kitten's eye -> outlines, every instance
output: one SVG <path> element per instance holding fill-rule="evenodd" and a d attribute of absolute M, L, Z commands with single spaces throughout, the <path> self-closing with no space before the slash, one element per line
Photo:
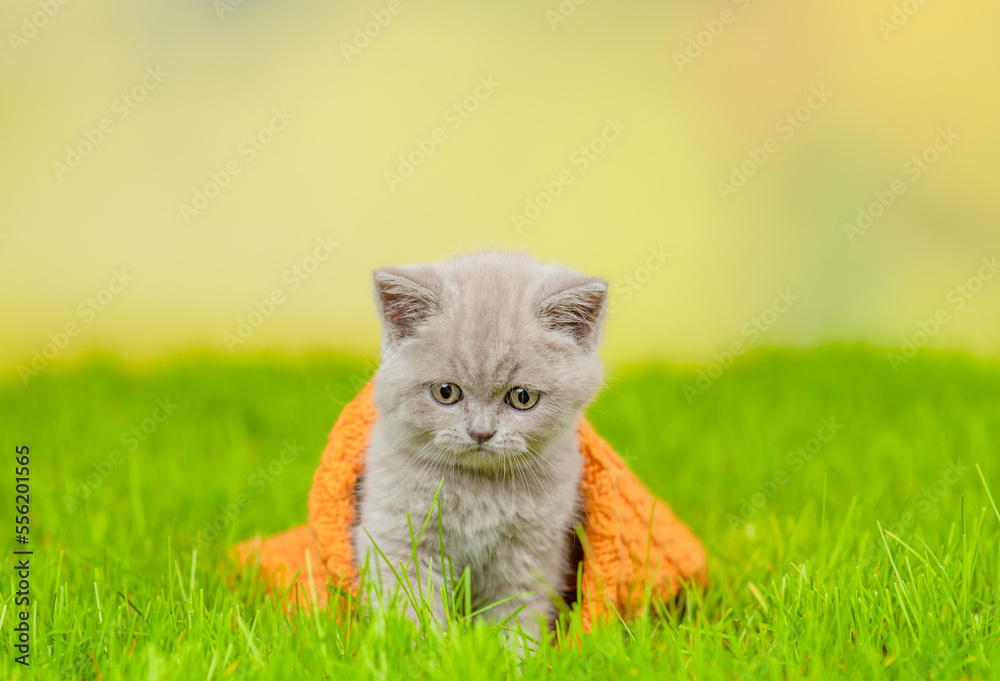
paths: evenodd
<path fill-rule="evenodd" d="M 506 394 L 506 402 L 515 409 L 522 410 L 526 410 L 530 409 L 536 405 L 539 399 L 540 395 L 539 391 L 530 390 L 520 387 L 514 387 Z"/>
<path fill-rule="evenodd" d="M 430 386 L 430 392 L 435 401 L 441 404 L 448 405 L 454 404 L 462 398 L 462 391 L 460 387 L 455 384 L 449 383 L 435 383 Z"/>

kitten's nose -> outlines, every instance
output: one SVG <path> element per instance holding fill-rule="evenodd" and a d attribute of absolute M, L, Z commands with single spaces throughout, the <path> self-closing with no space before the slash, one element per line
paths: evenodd
<path fill-rule="evenodd" d="M 469 434 L 478 444 L 482 444 L 489 440 L 495 433 L 495 430 L 493 431 L 474 429 L 469 429 Z"/>

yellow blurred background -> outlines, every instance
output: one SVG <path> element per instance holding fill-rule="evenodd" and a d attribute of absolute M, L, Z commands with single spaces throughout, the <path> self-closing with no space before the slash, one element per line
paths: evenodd
<path fill-rule="evenodd" d="M 3 131 L 0 135 L 0 316 L 4 369 L 23 365 L 46 348 L 59 361 L 98 347 L 138 359 L 204 346 L 233 351 L 332 349 L 372 353 L 379 342 L 369 272 L 382 265 L 430 261 L 485 247 L 517 249 L 608 278 L 613 290 L 604 354 L 614 363 L 650 357 L 703 362 L 734 343 L 803 347 L 830 341 L 863 341 L 894 349 L 924 330 L 927 344 L 995 356 L 1000 348 L 1000 280 L 988 265 L 1000 253 L 996 164 L 1000 147 L 1000 5 L 983 2 L 798 2 L 793 0 L 457 3 L 399 0 L 348 3 L 193 0 L 159 3 L 40 0 L 7 0 L 0 6 Z"/>

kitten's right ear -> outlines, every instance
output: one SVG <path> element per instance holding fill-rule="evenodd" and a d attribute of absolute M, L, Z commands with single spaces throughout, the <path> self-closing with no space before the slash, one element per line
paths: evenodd
<path fill-rule="evenodd" d="M 406 268 L 385 268 L 375 271 L 373 277 L 377 305 L 387 335 L 397 340 L 415 335 L 417 328 L 440 309 L 439 297 L 434 292 L 436 277 L 430 267 L 408 267 Z"/>

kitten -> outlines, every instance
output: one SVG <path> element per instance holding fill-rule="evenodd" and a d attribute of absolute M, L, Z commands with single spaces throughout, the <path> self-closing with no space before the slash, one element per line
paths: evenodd
<path fill-rule="evenodd" d="M 359 488 L 359 521 L 353 538 L 358 565 L 383 563 L 372 540 L 398 571 L 414 552 L 406 513 L 411 515 L 415 535 L 430 513 L 431 520 L 416 549 L 424 594 L 430 579 L 438 623 L 444 622 L 440 593 L 442 573 L 438 520 L 431 503 L 439 487 L 441 536 L 456 579 L 469 567 L 473 605 L 517 597 L 487 611 L 486 616 L 500 622 L 525 605 L 516 620 L 532 636 L 556 615 L 552 602 L 539 588 L 540 582 L 563 594 L 577 570 L 571 559 L 574 526 L 581 521 L 579 490 L 583 462 L 576 436 L 577 419 L 602 385 L 602 365 L 597 352 L 607 305 L 607 282 L 558 266 L 541 264 L 524 255 L 491 252 L 459 257 L 441 264 L 380 269 L 374 273 L 376 299 L 383 324 L 382 361 L 375 380 L 375 400 L 378 411 Z M 376 569 L 386 594 L 397 586 L 392 573 L 382 565 Z M 416 591 L 416 572 L 411 569 L 408 578 Z"/>

